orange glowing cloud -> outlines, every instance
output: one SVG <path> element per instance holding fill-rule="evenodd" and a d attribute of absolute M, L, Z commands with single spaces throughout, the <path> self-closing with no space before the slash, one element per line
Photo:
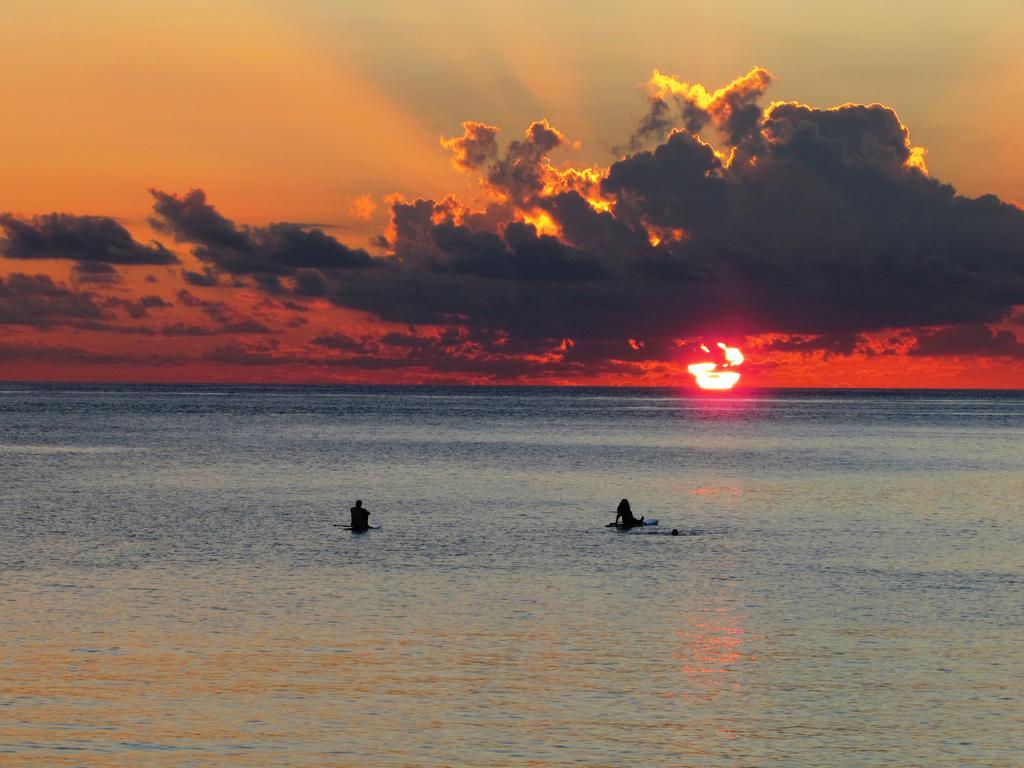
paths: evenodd
<path fill-rule="evenodd" d="M 351 216 L 360 221 L 367 221 L 371 219 L 377 208 L 377 203 L 370 194 L 362 194 L 351 199 L 348 209 Z"/>
<path fill-rule="evenodd" d="M 729 118 L 738 102 L 756 99 L 763 94 L 772 81 L 771 73 L 763 67 L 755 67 L 746 74 L 737 78 L 725 86 L 710 92 L 701 83 L 689 84 L 655 69 L 648 83 L 648 88 L 651 98 L 664 99 L 672 97 L 679 98 L 708 113 L 718 121 L 723 122 Z"/>
<path fill-rule="evenodd" d="M 570 190 L 579 193 L 595 211 L 608 212 L 613 204 L 602 196 L 600 187 L 608 168 L 566 166 L 560 169 L 551 164 L 550 155 L 556 149 L 569 145 L 564 135 L 544 118 L 532 123 L 527 129 L 523 139 L 510 142 L 503 154 L 497 140 L 499 128 L 471 120 L 462 123 L 463 135 L 441 139 L 441 145 L 452 153 L 451 161 L 456 170 L 477 178 L 488 202 L 508 206 L 512 219 L 534 225 L 539 233 L 559 236 L 561 231 L 550 215 L 538 206 L 539 202 Z"/>

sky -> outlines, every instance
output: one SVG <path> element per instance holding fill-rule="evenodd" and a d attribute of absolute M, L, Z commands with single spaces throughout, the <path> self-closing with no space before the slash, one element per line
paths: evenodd
<path fill-rule="evenodd" d="M 1024 168 L 1019 127 L 1024 117 L 1024 7 L 1019 2 L 705 3 L 519 2 L 514 8 L 475 2 L 71 2 L 6 0 L 0 35 L 0 280 L 0 380 L 593 384 L 693 386 L 686 369 L 720 341 L 742 348 L 744 386 L 1024 388 Z"/>

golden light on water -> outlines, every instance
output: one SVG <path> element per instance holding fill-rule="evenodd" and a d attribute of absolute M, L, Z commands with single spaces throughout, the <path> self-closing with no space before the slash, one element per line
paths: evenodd
<path fill-rule="evenodd" d="M 743 364 L 744 356 L 738 348 L 729 346 L 722 342 L 717 342 L 716 346 L 725 360 L 718 362 L 702 362 L 690 364 L 687 369 L 690 374 L 694 376 L 695 382 L 701 389 L 716 390 L 731 390 L 740 379 L 740 372 L 731 369 Z M 711 349 L 707 346 L 702 344 L 700 349 L 707 354 L 711 354 Z"/>

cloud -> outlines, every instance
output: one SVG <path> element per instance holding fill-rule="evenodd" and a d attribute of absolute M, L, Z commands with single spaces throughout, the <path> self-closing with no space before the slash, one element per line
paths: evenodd
<path fill-rule="evenodd" d="M 482 181 L 493 191 L 504 198 L 522 202 L 532 200 L 543 189 L 548 170 L 547 156 L 564 142 L 564 136 L 544 119 L 532 123 L 527 129 L 524 138 L 510 143 L 504 155 L 499 153 L 496 138 L 499 129 L 482 123 L 470 121 L 463 123 L 463 136 L 442 140 L 442 145 L 453 152 L 453 163 L 458 169 L 480 175 Z"/>
<path fill-rule="evenodd" d="M 309 360 L 276 353 L 276 345 L 266 345 L 252 346 L 235 343 L 230 343 L 214 349 L 203 355 L 202 359 L 206 361 L 232 365 L 249 366 L 273 366 L 285 364 L 307 364 Z"/>
<path fill-rule="evenodd" d="M 75 262 L 71 270 L 71 281 L 77 285 L 88 284 L 99 286 L 112 286 L 123 282 L 123 276 L 111 265 L 104 262 L 83 262 Z"/>
<path fill-rule="evenodd" d="M 254 276 L 266 288 L 275 291 L 280 288 L 279 277 L 294 275 L 298 270 L 312 268 L 332 270 L 364 269 L 375 266 L 374 260 L 365 250 L 349 248 L 321 230 L 294 223 L 276 223 L 263 227 L 239 226 L 227 219 L 208 203 L 202 189 L 194 189 L 180 196 L 153 189 L 154 213 L 150 220 L 153 227 L 174 237 L 177 241 L 195 245 L 194 255 L 205 264 L 205 273 L 188 272 L 186 279 L 195 286 L 215 284 L 217 272 Z"/>
<path fill-rule="evenodd" d="M 381 337 L 380 342 L 385 345 L 406 348 L 420 349 L 431 347 L 437 343 L 436 339 L 419 335 L 415 333 L 390 332 Z"/>
<path fill-rule="evenodd" d="M 590 255 L 575 249 L 552 236 L 538 234 L 534 225 L 515 222 L 506 225 L 503 238 L 491 232 L 474 230 L 448 223 L 442 223 L 432 227 L 431 234 L 439 255 L 429 266 L 433 271 L 453 273 L 524 282 L 589 280 L 603 276 L 604 271 L 599 261 Z"/>
<path fill-rule="evenodd" d="M 377 203 L 370 194 L 363 194 L 351 198 L 348 207 L 349 215 L 359 221 L 370 221 L 377 208 Z"/>
<path fill-rule="evenodd" d="M 676 132 L 671 134 L 666 142 L 652 151 L 639 152 L 613 164 L 601 186 L 603 193 L 616 197 L 620 203 L 640 214 L 650 224 L 688 229 L 713 230 L 721 228 L 730 185 L 724 176 L 722 162 L 711 147 L 696 136 L 685 132 Z"/>
<path fill-rule="evenodd" d="M 1024 359 L 1024 342 L 1009 330 L 993 330 L 981 324 L 960 326 L 926 331 L 917 336 L 917 343 L 908 353 L 912 355 L 922 356 L 1002 357 L 1007 358 Z"/>
<path fill-rule="evenodd" d="M 125 364 L 137 362 L 132 356 L 126 354 L 103 352 L 74 346 L 54 344 L 10 343 L 0 342 L 0 361 L 13 362 L 73 363 L 82 364 Z"/>
<path fill-rule="evenodd" d="M 9 213 L 0 213 L 0 225 L 5 237 L 0 242 L 0 250 L 8 259 L 67 259 L 82 262 L 95 262 L 124 265 L 145 264 L 172 264 L 178 261 L 175 255 L 158 242 L 145 245 L 134 240 L 128 231 L 112 218 L 95 216 L 78 216 L 62 213 L 45 214 L 28 219 L 18 218 Z"/>
<path fill-rule="evenodd" d="M 222 248 L 239 251 L 250 249 L 251 244 L 246 232 L 224 217 L 206 202 L 205 191 L 196 188 L 183 195 L 178 196 L 154 189 L 149 190 L 154 199 L 153 212 L 150 222 L 154 229 L 171 235 L 179 242 L 198 243 L 210 248 Z"/>
<path fill-rule="evenodd" d="M 991 195 L 971 199 L 929 175 L 920 149 L 893 108 L 878 104 L 845 104 L 824 109 L 790 101 L 761 106 L 772 74 L 758 67 L 717 90 L 655 72 L 649 90 L 649 108 L 626 153 L 606 167 L 575 168 L 551 159 L 568 142 L 547 120 L 538 120 L 506 145 L 497 126 L 467 120 L 459 136 L 442 140 L 458 169 L 480 180 L 472 204 L 456 197 L 389 199 L 391 221 L 375 257 L 312 226 L 291 222 L 252 227 L 223 216 L 198 188 L 182 195 L 153 190 L 153 227 L 189 247 L 202 269 L 179 271 L 185 284 L 209 288 L 210 302 L 183 288 L 177 302 L 214 325 L 185 321 L 163 328 L 166 334 L 267 334 L 294 322 L 274 313 L 288 307 L 309 312 L 313 329 L 327 304 L 364 313 L 410 331 L 349 334 L 342 328 L 318 332 L 305 347 L 249 343 L 222 346 L 216 360 L 241 364 L 295 364 L 303 354 L 319 365 L 517 376 L 530 369 L 546 376 L 636 375 L 678 362 L 680 338 L 773 334 L 764 353 L 864 354 L 869 334 L 900 329 L 918 339 L 915 355 L 968 347 L 1014 357 L 1019 341 L 986 329 L 1024 303 L 1024 211 Z M 231 297 L 244 291 L 246 307 L 257 290 L 271 303 L 265 314 L 239 310 Z"/>
<path fill-rule="evenodd" d="M 223 301 L 209 301 L 198 298 L 186 289 L 180 289 L 177 297 L 182 306 L 199 310 L 218 325 L 215 329 L 210 329 L 210 333 L 223 334 L 271 334 L 276 331 Z M 175 334 L 178 335 L 202 335 L 197 332 L 190 334 Z"/>
<path fill-rule="evenodd" d="M 232 334 L 271 334 L 277 332 L 254 319 L 247 318 L 226 322 L 219 328 L 219 333 Z"/>
<path fill-rule="evenodd" d="M 628 144 L 632 150 L 641 149 L 649 140 L 662 141 L 673 127 L 679 127 L 692 134 L 698 134 L 707 124 L 712 124 L 718 131 L 727 145 L 737 147 L 749 142 L 760 144 L 759 129 L 761 110 L 757 102 L 763 96 L 773 79 L 771 73 L 762 67 L 756 67 L 727 85 L 712 92 L 700 84 L 690 84 L 656 70 L 648 82 L 649 110 Z"/>
<path fill-rule="evenodd" d="M 185 354 L 171 353 L 138 354 L 92 349 L 74 345 L 0 341 L 0 362 L 27 362 L 52 364 L 140 366 L 175 366 L 190 362 L 190 358 Z"/>
<path fill-rule="evenodd" d="M 900 175 L 911 169 L 924 170 L 923 149 L 912 146 L 908 129 L 902 124 L 894 110 L 879 104 L 866 105 L 850 104 L 828 109 L 818 109 L 793 102 L 774 103 L 764 115 L 764 133 L 775 148 L 777 156 L 795 158 L 821 173 L 833 173 L 840 168 L 865 168 Z"/>
<path fill-rule="evenodd" d="M 378 348 L 368 337 L 357 338 L 341 333 L 332 333 L 319 336 L 313 339 L 312 343 L 329 349 L 345 352 L 354 352 L 367 353 L 376 352 Z"/>
<path fill-rule="evenodd" d="M 670 105 L 659 95 L 653 95 L 650 100 L 649 109 L 626 146 L 615 147 L 614 151 L 618 154 L 624 154 L 642 149 L 651 142 L 658 143 L 675 127 L 676 121 L 672 114 Z M 702 124 L 698 121 L 691 126 L 692 130 L 699 131 Z"/>
<path fill-rule="evenodd" d="M 305 297 L 314 297 L 323 296 L 326 292 L 326 283 L 322 275 L 318 271 L 310 269 L 301 269 L 296 271 L 294 278 L 294 288 L 297 295 Z"/>
<path fill-rule="evenodd" d="M 174 306 L 160 297 L 155 295 L 146 295 L 135 299 L 126 299 L 118 297 L 111 297 L 106 300 L 105 305 L 109 307 L 114 307 L 123 309 L 129 316 L 135 319 L 139 319 L 146 316 L 149 310 L 154 309 L 162 309 Z"/>
<path fill-rule="evenodd" d="M 313 340 L 313 349 L 290 348 L 286 350 L 274 343 L 234 343 L 221 346 L 205 354 L 202 359 L 238 366 L 311 366 L 356 372 L 399 372 L 436 380 L 456 380 L 467 377 L 475 381 L 527 380 L 538 375 L 568 378 L 601 374 L 634 375 L 643 371 L 642 367 L 632 362 L 599 359 L 571 360 L 561 355 L 568 346 L 563 342 L 543 356 L 524 356 L 522 347 L 502 344 L 500 339 L 487 339 L 461 328 L 450 328 L 440 333 L 390 332 L 381 336 L 364 335 L 356 337 L 338 333 L 325 334 Z"/>
<path fill-rule="evenodd" d="M 498 153 L 497 134 L 501 132 L 499 128 L 475 121 L 467 121 L 462 123 L 463 135 L 449 139 L 441 139 L 441 145 L 452 152 L 452 163 L 458 169 L 471 172 L 488 166 L 497 161 Z"/>
<path fill-rule="evenodd" d="M 387 321 L 448 326 L 454 323 L 528 340 L 538 349 L 564 337 L 578 341 L 577 356 L 592 343 L 693 336 L 712 331 L 751 334 L 773 332 L 817 338 L 829 354 L 844 354 L 859 333 L 887 328 L 994 322 L 1024 300 L 1024 212 L 991 196 L 970 199 L 928 176 L 906 128 L 892 109 L 881 105 L 844 105 L 824 110 L 787 101 L 762 110 L 758 103 L 772 76 L 757 68 L 717 91 L 662 78 L 659 98 L 671 100 L 678 125 L 653 149 L 636 151 L 605 169 L 555 168 L 548 156 L 565 138 L 545 121 L 532 122 L 524 136 L 501 150 L 496 127 L 467 121 L 461 136 L 445 141 L 459 167 L 480 176 L 490 200 L 480 209 L 454 199 L 393 200 L 389 254 L 378 259 L 352 250 L 326 235 L 287 224 L 252 229 L 223 218 L 198 190 L 181 197 L 154 192 L 156 214 L 175 237 L 197 244 L 196 254 L 215 271 L 255 275 L 264 289 L 277 295 L 323 297 L 340 306 L 370 312 Z M 726 144 L 743 148 L 744 155 L 724 153 L 688 129 L 713 125 Z"/>
<path fill-rule="evenodd" d="M 820 352 L 824 353 L 826 357 L 839 356 L 848 356 L 857 351 L 864 341 L 863 337 L 857 333 L 844 333 L 846 334 L 807 336 L 791 336 L 783 338 L 775 339 L 759 348 L 763 351 L 772 352 L 793 352 L 803 354 L 810 354 Z"/>
<path fill-rule="evenodd" d="M 160 334 L 166 336 L 210 336 L 220 334 L 220 329 L 185 323 L 173 323 L 166 325 L 160 329 Z"/>
<path fill-rule="evenodd" d="M 19 325 L 44 328 L 85 320 L 100 320 L 104 315 L 104 310 L 96 302 L 92 293 L 76 291 L 57 283 L 47 275 L 29 275 L 21 273 L 14 273 L 0 279 L 0 325 Z"/>
<path fill-rule="evenodd" d="M 188 270 L 182 270 L 181 274 L 186 284 L 198 287 L 212 287 L 218 285 L 218 278 L 215 271 L 207 266 L 202 273 Z"/>

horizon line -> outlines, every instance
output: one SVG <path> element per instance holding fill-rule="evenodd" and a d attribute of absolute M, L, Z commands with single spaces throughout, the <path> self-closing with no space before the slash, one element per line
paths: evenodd
<path fill-rule="evenodd" d="M 406 382 L 318 382 L 220 381 L 164 381 L 126 380 L 22 379 L 0 379 L 0 387 L 16 385 L 104 386 L 191 387 L 203 386 L 300 388 L 349 387 L 411 388 L 440 387 L 471 389 L 504 388 L 535 389 L 623 389 L 684 390 L 710 398 L 726 398 L 730 396 L 750 392 L 778 391 L 891 392 L 980 392 L 1024 393 L 1024 387 L 994 387 L 832 386 L 744 386 L 722 391 L 710 391 L 688 384 L 671 385 L 661 384 L 584 384 L 528 383 Z"/>

